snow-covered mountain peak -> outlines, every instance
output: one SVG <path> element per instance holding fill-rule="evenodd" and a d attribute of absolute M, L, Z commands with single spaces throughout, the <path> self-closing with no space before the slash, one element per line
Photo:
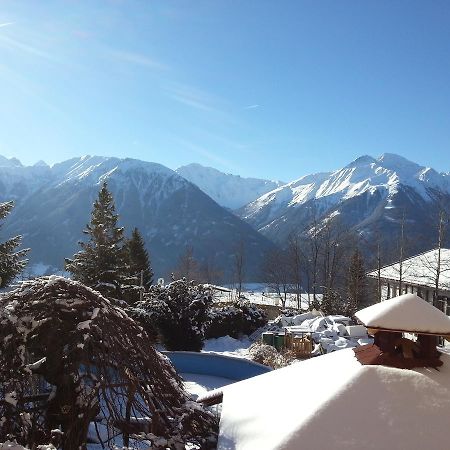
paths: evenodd
<path fill-rule="evenodd" d="M 227 174 L 210 167 L 205 167 L 197 163 L 193 163 L 179 168 L 175 171 L 180 175 L 187 180 L 196 185 L 204 192 L 216 201 L 220 205 L 230 209 L 236 209 L 254 200 L 260 196 L 284 184 L 283 182 L 253 178 L 245 178 L 238 175 Z"/>
<path fill-rule="evenodd" d="M 125 172 L 138 169 L 144 171 L 149 174 L 159 174 L 165 176 L 177 176 L 174 171 L 158 163 L 150 162 L 143 161 L 131 158 L 126 158 L 121 160 L 120 159 L 119 169 Z"/>
<path fill-rule="evenodd" d="M 266 231 L 271 227 L 281 226 L 292 215 L 302 216 L 302 206 L 311 201 L 315 202 L 316 211 L 337 211 L 344 207 L 347 201 L 357 202 L 361 201 L 365 204 L 384 201 L 390 204 L 400 191 L 427 203 L 435 197 L 435 192 L 439 191 L 450 194 L 450 177 L 439 173 L 432 169 L 421 166 L 398 155 L 387 153 L 376 159 L 366 155 L 359 158 L 342 168 L 330 173 L 307 175 L 267 193 L 239 210 L 239 215 L 258 229 Z"/>
<path fill-rule="evenodd" d="M 379 165 L 387 169 L 397 172 L 400 178 L 407 177 L 414 177 L 423 167 L 399 155 L 391 153 L 383 153 L 377 160 Z"/>
<path fill-rule="evenodd" d="M 377 161 L 376 159 L 368 155 L 364 155 L 357 158 L 346 166 L 346 168 L 359 167 L 363 166 L 367 166 Z"/>
<path fill-rule="evenodd" d="M 45 161 L 41 160 L 37 161 L 33 166 L 34 167 L 49 167 L 49 166 Z"/>
<path fill-rule="evenodd" d="M 16 158 L 15 157 L 9 158 L 3 157 L 5 156 L 0 155 L 0 167 L 23 167 L 22 163 Z"/>
<path fill-rule="evenodd" d="M 114 157 L 92 156 L 84 156 L 79 158 L 75 158 L 55 166 L 54 169 L 58 184 L 76 181 L 82 181 L 94 184 L 99 184 L 108 179 L 115 173 L 118 174 L 137 173 L 155 176 L 160 176 L 167 177 L 174 176 L 182 180 L 174 171 L 160 164 L 142 161 L 130 158 L 123 159 Z"/>

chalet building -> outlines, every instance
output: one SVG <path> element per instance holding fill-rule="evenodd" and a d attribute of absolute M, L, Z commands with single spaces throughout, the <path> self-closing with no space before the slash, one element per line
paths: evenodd
<path fill-rule="evenodd" d="M 436 281 L 438 278 L 438 288 L 437 297 L 438 303 L 436 306 L 448 315 L 450 315 L 450 249 L 441 249 L 440 254 L 440 263 L 438 249 L 435 249 L 412 257 L 403 261 L 401 269 L 399 262 L 383 267 L 380 272 L 381 284 L 382 284 L 381 295 L 381 301 L 408 293 L 414 293 L 428 302 L 432 304 L 436 287 Z M 368 277 L 378 279 L 379 274 L 377 270 L 368 273 Z M 402 280 L 400 289 L 400 277 Z"/>

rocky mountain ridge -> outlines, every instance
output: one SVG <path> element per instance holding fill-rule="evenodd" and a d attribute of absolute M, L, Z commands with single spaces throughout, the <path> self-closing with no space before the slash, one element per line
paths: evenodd
<path fill-rule="evenodd" d="M 221 207 L 194 185 L 166 167 L 159 164 L 136 160 L 93 156 L 83 156 L 50 166 L 42 164 L 26 167 L 19 163 L 7 164 L 0 160 L 0 201 L 15 200 L 16 206 L 4 225 L 2 232 L 6 235 L 23 234 L 23 245 L 32 249 L 30 254 L 32 271 L 36 267 L 42 272 L 62 269 L 64 258 L 72 256 L 79 248 L 77 244 L 83 237 L 82 231 L 90 219 L 90 212 L 102 181 L 106 181 L 114 196 L 121 223 L 130 232 L 135 225 L 139 228 L 147 244 L 157 276 L 167 276 L 174 269 L 179 255 L 189 246 L 194 247 L 194 256 L 201 262 L 215 265 L 223 274 L 223 278 L 228 281 L 232 278 L 233 255 L 235 246 L 241 239 L 245 244 L 249 278 L 258 277 L 258 265 L 264 253 L 272 244 L 235 215 Z"/>

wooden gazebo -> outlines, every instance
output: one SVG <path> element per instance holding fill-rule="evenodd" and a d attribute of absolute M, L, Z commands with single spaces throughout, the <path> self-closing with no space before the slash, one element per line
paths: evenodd
<path fill-rule="evenodd" d="M 439 337 L 450 337 L 450 318 L 442 312 L 415 294 L 405 294 L 368 307 L 357 312 L 356 316 L 368 329 L 368 333 L 374 336 L 374 344 L 362 346 L 354 349 L 357 358 L 363 365 L 382 365 L 400 368 L 429 367 L 438 367 L 442 365 L 437 347 Z"/>

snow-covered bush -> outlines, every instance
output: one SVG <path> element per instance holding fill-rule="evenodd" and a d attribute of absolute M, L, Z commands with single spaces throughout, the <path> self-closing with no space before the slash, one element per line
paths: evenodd
<path fill-rule="evenodd" d="M 288 350 L 283 350 L 282 352 L 278 352 L 274 347 L 264 344 L 260 342 L 255 342 L 249 349 L 249 355 L 250 359 L 261 364 L 266 365 L 275 369 L 287 366 L 296 361 L 294 353 Z"/>
<path fill-rule="evenodd" d="M 137 314 L 144 320 L 155 324 L 161 336 L 162 342 L 167 349 L 173 351 L 179 350 L 192 351 L 200 351 L 203 345 L 205 327 L 208 320 L 208 309 L 213 301 L 210 292 L 201 285 L 196 285 L 183 279 L 172 282 L 166 286 L 155 285 L 150 287 L 149 291 L 144 296 L 144 300 L 136 305 Z"/>
<path fill-rule="evenodd" d="M 138 323 L 144 329 L 152 343 L 155 344 L 158 339 L 158 331 L 157 326 L 155 322 L 155 318 L 152 317 L 152 315 L 147 313 L 147 311 L 140 307 L 130 306 L 126 306 L 125 310 L 128 316 L 129 316 Z"/>
<path fill-rule="evenodd" d="M 234 338 L 238 338 L 242 332 L 243 326 L 243 314 L 241 310 L 234 306 L 226 306 L 222 308 L 216 307 L 211 309 L 208 314 L 209 318 L 206 333 L 206 339 L 217 338 L 228 335 Z"/>
<path fill-rule="evenodd" d="M 247 302 L 241 302 L 239 307 L 242 311 L 244 318 L 243 328 L 242 333 L 247 335 L 251 334 L 259 328 L 265 325 L 268 321 L 266 313 L 261 309 L 256 306 L 251 304 Z"/>
<path fill-rule="evenodd" d="M 154 349 L 145 331 L 120 308 L 97 292 L 77 282 L 51 275 L 23 283 L 21 287 L 0 297 L 0 442 L 14 439 L 21 445 L 33 448 L 40 444 L 48 444 L 52 439 L 52 431 L 61 429 L 61 447 L 65 450 L 77 450 L 86 444 L 90 424 L 95 421 L 95 428 L 103 430 L 97 437 L 102 447 L 113 448 L 115 442 L 125 446 L 131 444 L 133 435 L 139 433 L 154 448 L 182 448 L 189 443 L 208 449 L 215 432 L 215 420 L 212 414 L 191 401 L 169 360 Z"/>
<path fill-rule="evenodd" d="M 236 302 L 230 306 L 211 308 L 208 314 L 209 318 L 206 333 L 206 338 L 217 338 L 223 336 L 230 336 L 236 338 L 244 334 L 249 335 L 267 323 L 267 316 L 263 311 L 254 305 L 242 302 Z"/>

